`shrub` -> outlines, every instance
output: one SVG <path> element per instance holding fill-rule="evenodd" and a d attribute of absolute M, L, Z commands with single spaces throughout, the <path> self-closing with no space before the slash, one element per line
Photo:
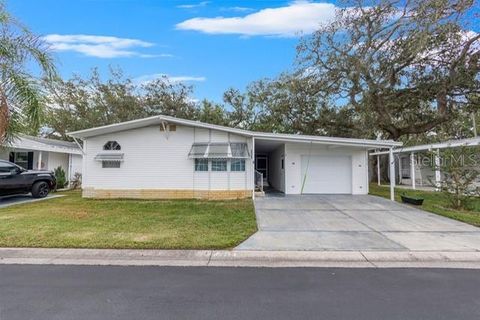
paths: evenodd
<path fill-rule="evenodd" d="M 73 179 L 70 181 L 70 185 L 72 189 L 77 189 L 81 187 L 82 177 L 81 173 L 76 172 L 74 175 Z"/>
<path fill-rule="evenodd" d="M 480 161 L 477 147 L 463 147 L 459 148 L 448 148 L 443 150 L 439 165 L 433 165 L 433 169 L 439 169 L 441 173 L 441 180 L 438 186 L 439 190 L 444 193 L 449 202 L 451 207 L 455 209 L 466 209 L 472 196 L 476 196 L 480 195 L 480 189 L 477 185 L 477 180 L 480 175 L 479 167 Z"/>
<path fill-rule="evenodd" d="M 65 187 L 67 185 L 67 181 L 66 176 L 64 169 L 60 166 L 55 169 L 54 170 L 54 174 L 57 181 L 57 189 L 61 189 Z"/>

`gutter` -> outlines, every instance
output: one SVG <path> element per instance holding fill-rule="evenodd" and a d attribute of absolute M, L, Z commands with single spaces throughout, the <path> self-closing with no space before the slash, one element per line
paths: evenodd
<path fill-rule="evenodd" d="M 388 147 L 401 146 L 404 144 L 401 142 L 396 142 L 376 143 L 373 141 L 367 141 L 363 142 L 359 141 L 351 141 L 353 142 L 344 141 L 313 139 L 298 137 L 299 138 L 292 137 L 286 138 L 288 137 L 271 137 L 261 136 L 255 135 L 254 137 L 258 139 L 274 141 L 278 141 L 304 143 L 311 143 L 327 145 L 337 145 L 355 147 L 353 146 L 360 147 L 366 147 L 375 148 Z"/>

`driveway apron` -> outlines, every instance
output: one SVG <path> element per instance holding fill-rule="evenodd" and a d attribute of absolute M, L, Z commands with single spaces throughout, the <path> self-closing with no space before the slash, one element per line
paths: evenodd
<path fill-rule="evenodd" d="M 308 250 L 357 251 L 480 251 L 480 229 L 470 225 L 382 198 L 368 195 L 289 195 L 282 197 L 260 197 L 255 199 L 256 214 L 259 231 L 237 247 L 236 250 Z"/>

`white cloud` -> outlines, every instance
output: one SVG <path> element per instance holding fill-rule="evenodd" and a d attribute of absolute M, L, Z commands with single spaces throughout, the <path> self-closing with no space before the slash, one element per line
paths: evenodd
<path fill-rule="evenodd" d="M 203 1 L 196 4 L 190 4 L 178 5 L 177 8 L 186 9 L 192 9 L 196 8 L 203 7 L 207 6 L 210 2 L 211 1 Z"/>
<path fill-rule="evenodd" d="M 146 83 L 159 79 L 168 79 L 168 81 L 173 82 L 202 82 L 206 81 L 206 77 L 200 76 L 172 76 L 167 74 L 157 73 L 155 74 L 151 74 L 140 76 L 136 78 L 133 79 L 133 82 L 138 83 Z"/>
<path fill-rule="evenodd" d="M 102 58 L 135 57 L 149 58 L 156 57 L 169 57 L 172 55 L 166 54 L 147 54 L 136 51 L 135 48 L 147 48 L 155 45 L 152 43 L 137 39 L 121 38 L 110 36 L 87 35 L 81 34 L 68 34 L 66 35 L 54 34 L 43 36 L 43 40 L 50 44 L 50 48 L 55 51 L 71 51 L 80 53 L 87 56 Z"/>
<path fill-rule="evenodd" d="M 172 54 L 142 54 L 138 53 L 137 55 L 142 58 L 171 58 L 175 56 Z"/>
<path fill-rule="evenodd" d="M 233 6 L 235 7 L 224 7 L 220 9 L 220 11 L 224 11 L 239 12 L 247 12 L 254 11 L 254 9 L 247 7 Z"/>
<path fill-rule="evenodd" d="M 168 76 L 168 79 L 173 82 L 202 82 L 206 81 L 206 77 L 200 76 Z"/>
<path fill-rule="evenodd" d="M 256 36 L 260 35 L 275 36 L 294 36 L 301 32 L 306 33 L 310 33 L 319 28 L 322 23 L 328 23 L 334 18 L 337 7 L 333 4 L 329 3 L 318 3 L 303 1 L 296 1 L 286 6 L 277 8 L 267 8 L 247 15 L 242 17 L 220 17 L 210 18 L 198 17 L 186 20 L 176 25 L 176 29 L 187 30 L 193 30 L 211 34 L 237 34 L 245 36 Z"/>

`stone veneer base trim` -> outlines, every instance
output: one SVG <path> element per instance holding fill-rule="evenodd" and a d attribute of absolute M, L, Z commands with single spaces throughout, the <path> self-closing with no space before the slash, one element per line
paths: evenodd
<path fill-rule="evenodd" d="M 81 191 L 84 198 L 109 199 L 121 198 L 142 199 L 196 199 L 219 200 L 237 199 L 252 198 L 252 190 L 205 190 L 171 189 L 107 189 L 85 188 Z"/>

